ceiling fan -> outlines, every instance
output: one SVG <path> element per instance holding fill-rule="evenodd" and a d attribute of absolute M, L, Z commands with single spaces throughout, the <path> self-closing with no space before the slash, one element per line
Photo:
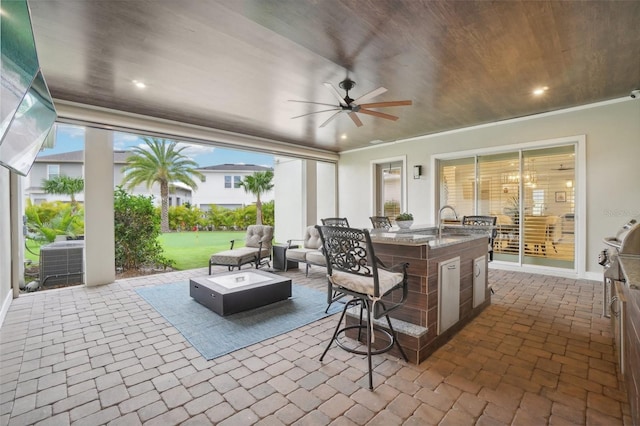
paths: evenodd
<path fill-rule="evenodd" d="M 385 87 L 380 87 L 353 100 L 349 95 L 349 91 L 357 84 L 352 80 L 347 78 L 338 84 L 339 86 L 346 91 L 346 96 L 343 97 L 331 83 L 327 82 L 323 83 L 326 88 L 338 99 L 339 105 L 315 102 L 295 100 L 290 100 L 290 102 L 308 103 L 318 105 L 329 106 L 333 108 L 308 113 L 293 117 L 293 119 L 319 113 L 335 111 L 326 121 L 322 123 L 319 127 L 324 127 L 328 124 L 340 114 L 347 113 L 357 127 L 361 127 L 363 124 L 356 113 L 360 113 L 395 121 L 399 119 L 399 117 L 369 109 L 374 108 L 412 105 L 412 100 L 407 100 L 382 102 L 372 103 L 363 103 L 366 101 L 387 91 Z"/>

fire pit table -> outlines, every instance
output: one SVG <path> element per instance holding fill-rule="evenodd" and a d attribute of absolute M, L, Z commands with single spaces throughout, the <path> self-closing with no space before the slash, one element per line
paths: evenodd
<path fill-rule="evenodd" d="M 291 297 L 291 279 L 259 270 L 239 270 L 208 276 L 198 277 L 190 279 L 190 296 L 195 300 L 218 314 L 224 316 L 252 309 L 286 299 Z"/>

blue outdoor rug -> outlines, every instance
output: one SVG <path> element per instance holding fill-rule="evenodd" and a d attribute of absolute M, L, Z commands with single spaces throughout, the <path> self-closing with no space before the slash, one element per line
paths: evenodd
<path fill-rule="evenodd" d="M 137 293 L 142 297 L 182 334 L 208 361 L 234 351 L 295 329 L 340 311 L 344 306 L 339 303 L 333 303 L 328 314 L 324 312 L 327 306 L 327 293 L 292 284 L 292 298 L 251 310 L 223 317 L 210 310 L 190 297 L 188 281 L 136 289 Z"/>

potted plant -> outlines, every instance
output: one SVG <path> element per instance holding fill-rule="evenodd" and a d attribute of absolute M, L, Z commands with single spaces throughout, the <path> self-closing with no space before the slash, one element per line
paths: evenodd
<path fill-rule="evenodd" d="M 410 213 L 404 212 L 406 213 L 400 213 L 400 214 L 396 216 L 396 223 L 398 227 L 402 229 L 406 229 L 410 228 L 413 223 L 413 215 Z"/>

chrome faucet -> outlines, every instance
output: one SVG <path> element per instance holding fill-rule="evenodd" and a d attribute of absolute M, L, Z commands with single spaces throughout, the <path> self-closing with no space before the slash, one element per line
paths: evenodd
<path fill-rule="evenodd" d="M 456 220 L 458 219 L 458 215 L 455 209 L 450 205 L 443 205 L 439 210 L 437 219 L 438 229 L 438 233 L 437 238 L 441 238 L 442 234 L 442 230 L 443 226 L 441 218 L 442 214 L 442 212 L 446 209 L 451 209 L 454 214 L 454 216 Z"/>

